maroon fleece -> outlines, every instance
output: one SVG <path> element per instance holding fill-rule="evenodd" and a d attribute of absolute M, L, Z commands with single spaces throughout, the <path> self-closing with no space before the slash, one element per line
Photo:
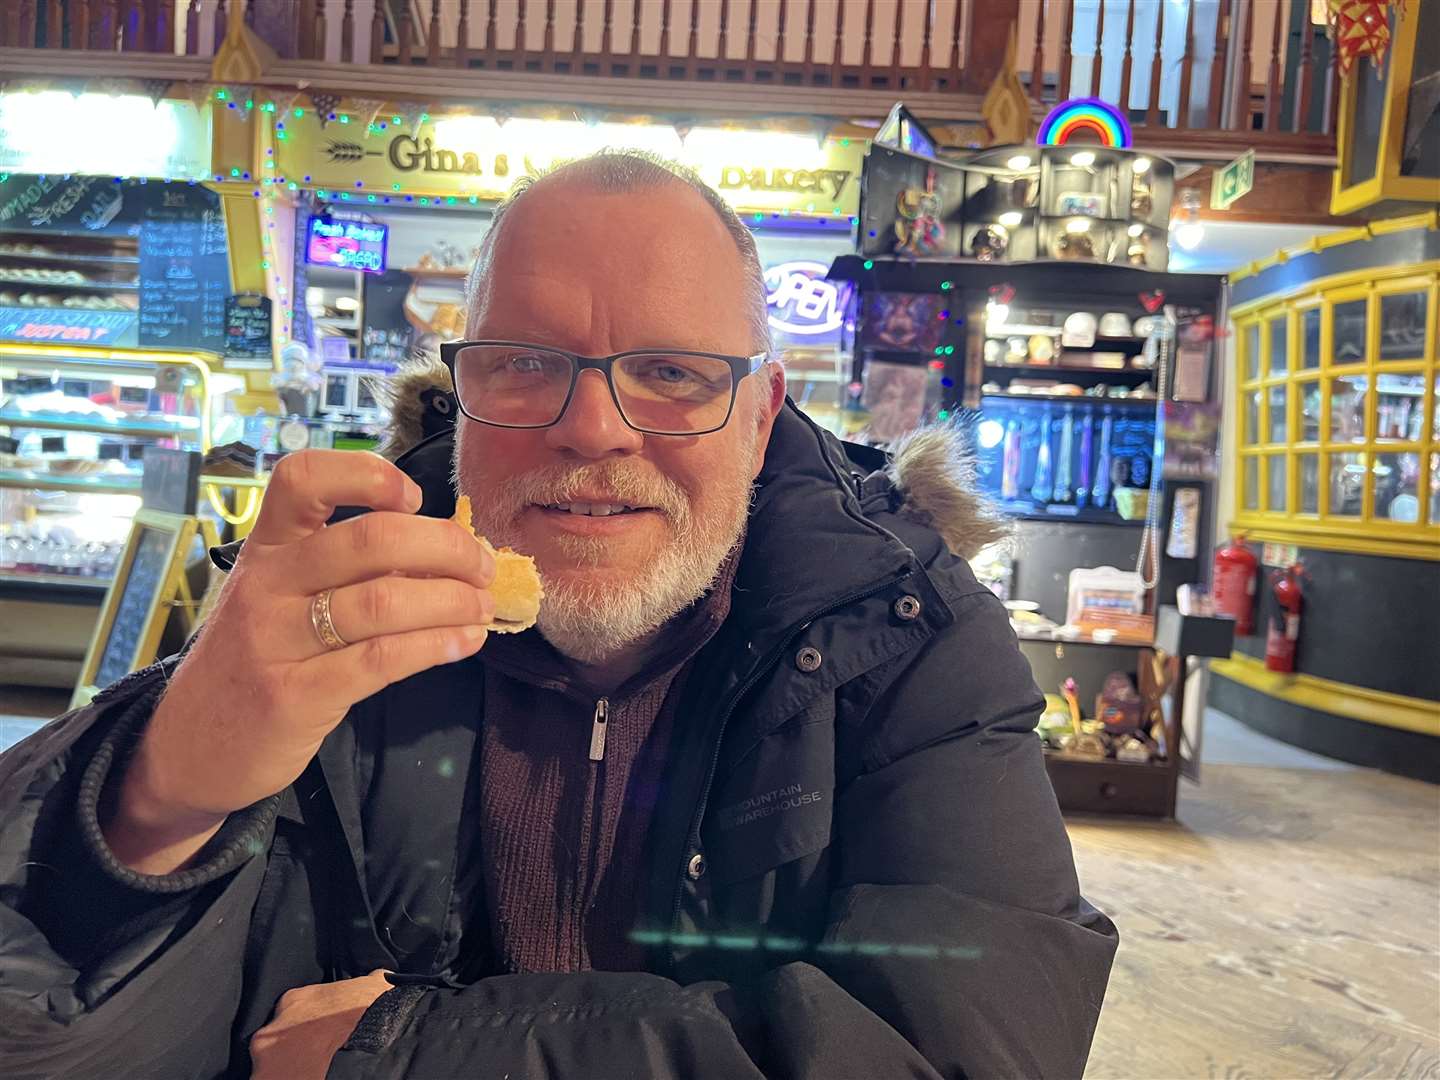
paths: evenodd
<path fill-rule="evenodd" d="M 738 550 L 724 564 L 714 589 L 665 628 L 665 652 L 609 697 L 604 755 L 598 763 L 589 759 L 598 696 L 588 691 L 571 666 L 535 633 L 492 638 L 480 654 L 487 668 L 481 753 L 481 837 L 485 891 L 495 953 L 508 973 L 637 969 L 645 950 L 629 940 L 641 899 L 644 846 L 656 804 L 679 699 L 692 660 L 728 616 Z"/>

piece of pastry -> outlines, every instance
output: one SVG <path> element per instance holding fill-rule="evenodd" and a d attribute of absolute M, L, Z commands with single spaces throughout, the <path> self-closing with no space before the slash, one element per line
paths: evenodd
<path fill-rule="evenodd" d="M 493 555 L 497 573 L 489 591 L 495 603 L 495 616 L 490 630 L 501 633 L 519 633 L 532 627 L 538 617 L 543 590 L 533 558 L 508 548 L 495 549 L 486 538 L 474 534 L 470 498 L 465 495 L 458 495 L 453 520 L 467 531 Z"/>

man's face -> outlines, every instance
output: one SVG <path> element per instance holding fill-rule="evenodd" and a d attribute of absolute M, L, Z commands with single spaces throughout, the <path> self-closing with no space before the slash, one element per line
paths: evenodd
<path fill-rule="evenodd" d="M 599 372 L 582 373 L 567 411 L 555 426 L 536 430 L 505 430 L 462 419 L 456 444 L 459 485 L 474 501 L 477 530 L 536 558 L 547 590 L 539 628 L 563 653 L 593 663 L 656 628 L 703 593 L 744 527 L 751 490 L 784 388 L 768 369 L 741 382 L 730 422 L 717 433 L 688 437 L 644 435 L 625 425 Z M 536 186 L 509 211 L 471 310 L 467 336 L 554 346 L 585 355 L 605 355 L 643 347 L 674 347 L 744 356 L 756 351 L 746 299 L 744 266 L 731 236 L 702 198 L 678 182 L 629 193 L 601 193 L 576 180 L 559 177 Z M 577 504 L 615 504 L 642 507 L 601 517 L 572 512 Z"/>

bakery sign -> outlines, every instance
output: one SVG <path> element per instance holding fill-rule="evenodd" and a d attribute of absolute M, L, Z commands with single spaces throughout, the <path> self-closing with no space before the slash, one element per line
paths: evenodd
<path fill-rule="evenodd" d="M 668 124 L 630 124 L 512 118 L 503 123 L 490 116 L 440 117 L 396 128 L 382 120 L 368 126 L 354 119 L 323 124 L 312 110 L 276 121 L 275 173 L 284 180 L 356 203 L 489 202 L 503 198 L 520 178 L 538 173 L 562 161 L 606 148 L 638 148 L 690 165 L 738 211 L 750 215 L 853 216 L 858 210 L 859 178 L 865 142 L 785 132 L 693 127 L 681 134 Z"/>

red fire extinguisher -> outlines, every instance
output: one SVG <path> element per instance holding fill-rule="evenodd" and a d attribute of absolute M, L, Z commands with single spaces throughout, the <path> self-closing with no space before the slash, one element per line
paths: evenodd
<path fill-rule="evenodd" d="M 1254 553 L 1246 544 L 1242 536 L 1237 536 L 1224 546 L 1216 550 L 1213 561 L 1212 593 L 1217 613 L 1236 619 L 1235 633 L 1239 636 L 1248 636 L 1254 632 L 1253 609 L 1258 560 Z"/>
<path fill-rule="evenodd" d="M 1303 571 L 1301 565 L 1297 564 L 1272 573 L 1271 577 L 1274 605 L 1269 615 L 1265 658 L 1266 669 L 1278 672 L 1293 672 L 1303 604 L 1303 595 L 1300 580 Z"/>

